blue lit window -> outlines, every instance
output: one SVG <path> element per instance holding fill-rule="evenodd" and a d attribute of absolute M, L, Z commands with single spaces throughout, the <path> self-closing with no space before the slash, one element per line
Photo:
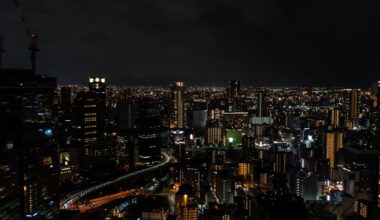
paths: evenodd
<path fill-rule="evenodd" d="M 44 131 L 44 135 L 47 137 L 51 137 L 53 134 L 53 132 L 51 128 L 46 128 Z"/>

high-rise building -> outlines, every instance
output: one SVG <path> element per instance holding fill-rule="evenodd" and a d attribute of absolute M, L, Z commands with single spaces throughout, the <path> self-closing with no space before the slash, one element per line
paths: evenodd
<path fill-rule="evenodd" d="M 222 143 L 223 141 L 223 131 L 222 124 L 217 120 L 212 120 L 207 123 L 207 144 L 212 144 L 216 145 Z"/>
<path fill-rule="evenodd" d="M 336 168 L 338 160 L 337 161 L 337 156 L 338 150 L 343 148 L 343 133 L 339 131 L 329 131 L 326 135 L 326 159 L 328 159 L 330 163 L 330 168 L 334 169 L 335 168 Z"/>
<path fill-rule="evenodd" d="M 106 102 L 106 81 L 105 77 L 89 77 L 89 92 L 92 93 L 97 94 L 101 99 L 100 101 Z"/>
<path fill-rule="evenodd" d="M 98 104 L 95 98 L 90 95 L 89 93 L 85 92 L 78 92 L 75 102 L 75 109 L 74 116 L 76 117 L 75 122 L 77 125 L 75 126 L 77 129 L 75 133 L 76 138 L 80 146 L 81 147 L 85 146 L 92 142 L 95 142 L 98 138 L 100 134 L 98 134 L 99 124 L 97 110 Z"/>
<path fill-rule="evenodd" d="M 262 117 L 267 116 L 266 113 L 266 111 L 264 101 L 265 99 L 264 94 L 265 93 L 262 92 L 258 93 L 257 97 L 256 110 L 256 116 L 258 117 Z"/>
<path fill-rule="evenodd" d="M 89 77 L 89 97 L 87 97 L 91 100 L 94 100 L 96 105 L 96 114 L 97 130 L 98 138 L 102 138 L 104 135 L 105 130 L 106 110 L 106 105 L 107 101 L 106 98 L 106 81 L 105 77 Z M 89 110 L 89 114 L 93 113 L 93 112 L 90 107 Z M 89 115 L 91 119 L 91 117 L 93 116 Z M 86 114 L 85 117 L 87 117 Z"/>
<path fill-rule="evenodd" d="M 353 120 L 357 119 L 358 117 L 358 113 L 359 97 L 359 93 L 357 89 L 352 89 L 351 91 L 350 108 L 350 119 Z"/>
<path fill-rule="evenodd" d="M 45 76 L 35 74 L 34 70 L 6 69 L 0 71 L 0 168 L 0 188 L 2 189 L 0 201 L 0 210 L 4 210 L 1 206 L 5 205 L 7 212 L 0 214 L 3 219 L 17 219 L 18 217 L 24 219 L 38 219 L 47 217 L 52 218 L 58 214 L 59 209 L 58 204 L 58 178 L 59 174 L 58 145 L 56 138 L 57 115 L 55 99 L 56 79 Z M 23 216 L 19 216 L 21 212 Z"/>
<path fill-rule="evenodd" d="M 229 80 L 229 84 L 226 89 L 228 99 L 231 100 L 233 100 L 239 95 L 240 91 L 240 81 L 235 80 L 231 80 L 230 82 Z"/>
<path fill-rule="evenodd" d="M 105 78 L 97 77 L 89 77 L 89 92 L 78 92 L 75 102 L 75 114 L 77 126 L 76 127 L 77 129 L 76 134 L 78 142 L 82 146 L 86 146 L 93 142 L 101 139 L 104 137 L 105 127 L 106 96 Z"/>
<path fill-rule="evenodd" d="M 139 104 L 132 100 L 130 101 L 122 101 L 117 103 L 116 112 L 116 119 L 118 127 L 118 128 L 122 130 L 135 128 L 136 126 L 137 120 L 139 116 Z"/>
<path fill-rule="evenodd" d="M 233 202 L 234 182 L 232 177 L 230 173 L 223 171 L 219 173 L 218 172 L 216 179 L 216 194 L 220 202 L 226 204 L 232 204 Z"/>
<path fill-rule="evenodd" d="M 340 125 L 340 119 L 341 115 L 340 114 L 340 110 L 336 108 L 332 109 L 330 111 L 331 116 L 330 114 L 330 125 L 334 128 L 338 128 Z"/>
<path fill-rule="evenodd" d="M 288 169 L 289 151 L 286 149 L 279 146 L 280 147 L 273 147 L 270 152 L 270 156 L 273 166 L 273 171 L 278 174 L 286 174 Z"/>
<path fill-rule="evenodd" d="M 171 98 L 170 115 L 170 127 L 175 128 L 182 128 L 186 127 L 187 119 L 186 111 L 185 106 L 185 102 L 184 97 L 185 87 L 183 82 L 175 82 L 174 84 L 170 85 Z"/>

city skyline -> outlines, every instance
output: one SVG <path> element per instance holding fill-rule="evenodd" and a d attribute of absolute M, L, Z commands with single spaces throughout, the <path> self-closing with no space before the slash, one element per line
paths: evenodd
<path fill-rule="evenodd" d="M 7 220 L 318 220 L 380 220 L 380 52 L 380 2 L 341 0 L 246 0 L 237 2 L 233 0 L 108 0 L 5 0 L 0 2 L 0 220 Z"/>

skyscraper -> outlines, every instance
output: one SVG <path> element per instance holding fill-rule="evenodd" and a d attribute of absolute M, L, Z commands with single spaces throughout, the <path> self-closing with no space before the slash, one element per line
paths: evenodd
<path fill-rule="evenodd" d="M 95 100 L 94 101 L 96 105 L 96 110 L 97 133 L 98 139 L 101 139 L 104 135 L 105 129 L 105 125 L 106 105 L 107 102 L 106 97 L 106 81 L 105 77 L 89 77 L 89 98 L 93 100 Z M 90 109 L 90 114 L 93 113 Z"/>
<path fill-rule="evenodd" d="M 327 158 L 330 162 L 330 168 L 334 169 L 337 165 L 337 153 L 339 149 L 343 148 L 343 133 L 338 131 L 331 131 L 326 134 L 326 160 Z"/>
<path fill-rule="evenodd" d="M 137 102 L 133 100 L 129 100 L 131 101 L 121 101 L 117 103 L 116 114 L 116 119 L 118 127 L 118 128 L 122 130 L 135 128 L 136 126 L 136 122 L 139 115 L 139 106 Z"/>
<path fill-rule="evenodd" d="M 350 108 L 350 119 L 353 120 L 357 119 L 358 117 L 358 110 L 359 98 L 359 94 L 357 89 L 352 89 L 351 91 Z"/>
<path fill-rule="evenodd" d="M 209 120 L 207 124 L 207 144 L 210 144 L 217 145 L 223 142 L 223 127 L 220 121 L 218 120 Z"/>
<path fill-rule="evenodd" d="M 171 98 L 170 115 L 170 127 L 174 128 L 174 127 L 178 128 L 182 128 L 186 127 L 187 120 L 186 119 L 186 112 L 184 100 L 184 95 L 185 87 L 183 82 L 175 82 L 174 84 L 170 85 Z"/>
<path fill-rule="evenodd" d="M 94 142 L 100 139 L 104 136 L 105 127 L 104 120 L 106 108 L 106 93 L 105 78 L 97 77 L 89 77 L 89 92 L 78 92 L 75 102 L 75 113 L 77 128 L 76 134 L 76 138 L 79 144 L 83 146 L 89 145 L 89 143 Z"/>
<path fill-rule="evenodd" d="M 340 110 L 336 108 L 332 109 L 330 111 L 331 116 L 330 114 L 330 122 L 332 127 L 334 128 L 338 128 L 340 125 Z"/>

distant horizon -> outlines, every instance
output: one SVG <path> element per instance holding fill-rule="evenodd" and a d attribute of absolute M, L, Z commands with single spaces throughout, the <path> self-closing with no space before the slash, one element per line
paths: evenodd
<path fill-rule="evenodd" d="M 250 84 L 244 83 L 249 80 L 243 80 L 235 78 L 228 79 L 223 82 L 214 82 L 215 84 L 204 82 L 204 84 L 200 83 L 196 83 L 191 77 L 187 77 L 189 81 L 184 80 L 180 79 L 169 79 L 166 77 L 154 77 L 157 79 L 163 78 L 159 80 L 161 83 L 154 83 L 146 82 L 150 80 L 145 78 L 144 83 L 120 83 L 120 80 L 114 79 L 111 74 L 89 74 L 77 82 L 61 82 L 64 81 L 69 81 L 67 80 L 62 80 L 62 76 L 46 73 L 41 73 L 37 68 L 36 74 L 45 75 L 49 77 L 53 77 L 57 79 L 58 85 L 79 85 L 86 86 L 87 84 L 88 77 L 93 76 L 105 77 L 107 80 L 107 84 L 113 86 L 146 86 L 163 87 L 168 86 L 172 83 L 176 81 L 183 81 L 187 85 L 194 87 L 225 87 L 230 80 L 237 80 L 241 82 L 241 86 L 244 87 L 248 86 L 249 87 L 292 87 L 299 88 L 304 87 L 308 88 L 312 87 L 321 88 L 369 88 L 376 82 L 380 80 L 380 79 L 375 79 L 369 82 L 367 86 L 363 85 L 347 85 L 347 82 L 340 85 L 338 84 L 319 83 L 313 84 L 312 83 L 304 84 L 299 83 L 299 85 L 286 83 L 282 84 L 273 84 L 261 82 L 257 83 Z M 31 71 L 31 68 L 11 68 L 2 66 L 0 70 L 26 70 Z M 127 77 L 129 76 L 121 77 L 117 77 L 118 78 L 122 78 L 127 81 L 131 81 L 127 79 L 134 79 L 135 82 L 137 77 Z M 141 77 L 139 77 L 137 81 L 141 81 Z M 166 81 L 168 83 L 163 83 L 161 82 Z"/>
<path fill-rule="evenodd" d="M 305 89 L 312 88 L 319 88 L 340 89 L 362 89 L 366 90 L 371 88 L 372 84 L 370 86 L 366 87 L 360 87 L 338 86 L 299 86 L 285 85 L 273 86 L 255 85 L 251 85 L 243 84 L 242 83 L 241 88 L 249 88 L 253 87 L 254 88 L 307 88 Z M 124 87 L 148 87 L 161 88 L 165 88 L 169 89 L 170 83 L 168 84 L 163 84 L 159 85 L 149 84 L 144 85 L 142 84 L 114 84 L 106 83 L 107 86 Z M 198 88 L 209 88 L 213 87 L 218 88 L 224 88 L 228 85 L 227 84 L 223 85 L 202 85 L 190 84 L 186 84 L 186 81 L 184 81 L 185 85 L 185 87 Z M 72 86 L 77 86 L 88 87 L 88 85 L 84 84 L 65 84 L 57 83 L 58 88 L 59 87 Z"/>

